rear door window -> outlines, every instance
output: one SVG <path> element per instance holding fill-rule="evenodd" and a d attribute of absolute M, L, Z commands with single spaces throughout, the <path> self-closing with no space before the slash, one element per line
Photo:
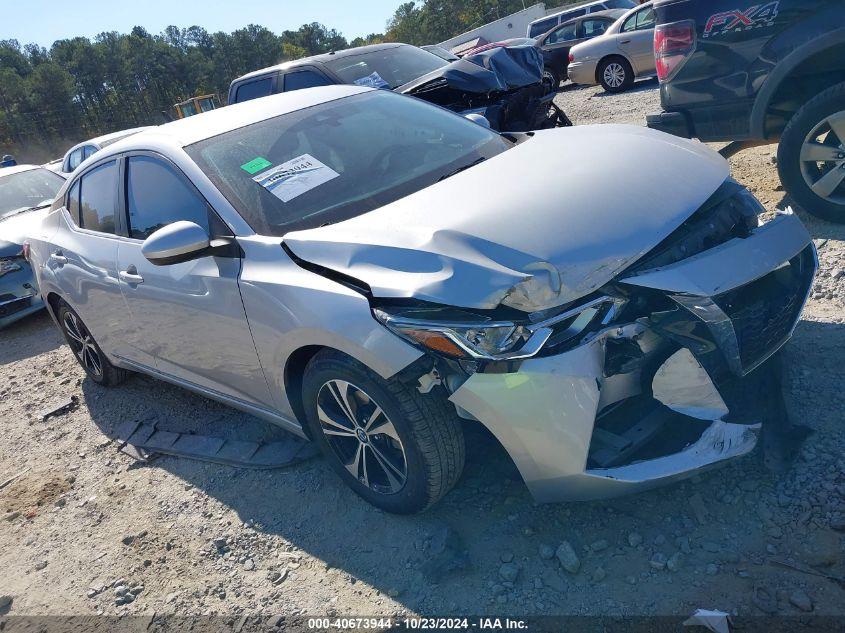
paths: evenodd
<path fill-rule="evenodd" d="M 235 101 L 238 103 L 266 96 L 272 94 L 272 77 L 266 77 L 261 79 L 243 84 L 237 88 Z"/>
<path fill-rule="evenodd" d="M 636 26 L 637 30 L 644 30 L 654 28 L 655 24 L 655 11 L 650 7 L 637 13 L 637 19 Z"/>
<path fill-rule="evenodd" d="M 131 156 L 128 162 L 127 185 L 127 207 L 129 215 L 129 237 L 136 239 L 143 240 L 159 229 L 177 221 L 183 220 L 193 222 L 208 230 L 209 228 L 207 204 L 191 185 L 171 166 L 156 158 L 145 156 Z"/>
<path fill-rule="evenodd" d="M 586 19 L 582 22 L 583 33 L 583 37 L 588 38 L 592 38 L 604 34 L 612 23 L 607 20 L 596 18 Z"/>
<path fill-rule="evenodd" d="M 111 161 L 94 169 L 83 176 L 80 180 L 80 208 L 81 226 L 85 229 L 98 232 L 112 234 L 116 234 L 116 209 L 117 165 L 116 161 Z"/>
<path fill-rule="evenodd" d="M 573 24 L 568 24 L 561 27 L 552 32 L 546 40 L 545 44 L 550 45 L 577 40 L 577 23 L 571 23 Z"/>
<path fill-rule="evenodd" d="M 533 24 L 530 26 L 529 33 L 529 37 L 537 37 L 547 32 L 557 25 L 559 22 L 557 17 L 553 17 Z"/>
<path fill-rule="evenodd" d="M 332 82 L 326 77 L 320 73 L 313 70 L 301 70 L 286 74 L 284 77 L 284 91 L 287 92 L 307 88 L 321 86 L 332 85 Z"/>

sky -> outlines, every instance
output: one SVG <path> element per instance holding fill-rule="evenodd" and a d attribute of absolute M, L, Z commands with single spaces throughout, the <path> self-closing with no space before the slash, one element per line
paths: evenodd
<path fill-rule="evenodd" d="M 278 34 L 285 30 L 295 30 L 304 23 L 320 22 L 339 31 L 350 40 L 357 36 L 383 32 L 387 21 L 403 0 L 158 0 L 0 0 L 0 39 L 17 39 L 22 44 L 33 42 L 49 48 L 55 40 L 81 35 L 91 37 L 103 31 L 129 32 L 133 26 L 140 25 L 155 35 L 169 25 L 184 27 L 196 25 L 206 28 L 209 32 L 222 31 L 230 32 L 252 23 L 264 26 Z"/>

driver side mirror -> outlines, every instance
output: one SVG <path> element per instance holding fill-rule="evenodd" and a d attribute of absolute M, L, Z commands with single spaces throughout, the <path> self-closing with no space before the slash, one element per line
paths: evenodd
<path fill-rule="evenodd" d="M 178 221 L 157 230 L 144 240 L 141 250 L 144 257 L 154 265 L 161 266 L 191 261 L 211 254 L 211 239 L 207 231 L 195 223 L 187 221 Z"/>
<path fill-rule="evenodd" d="M 476 113 L 465 114 L 465 118 L 469 120 L 486 128 L 490 129 L 491 127 L 489 120 L 484 116 L 480 114 Z"/>

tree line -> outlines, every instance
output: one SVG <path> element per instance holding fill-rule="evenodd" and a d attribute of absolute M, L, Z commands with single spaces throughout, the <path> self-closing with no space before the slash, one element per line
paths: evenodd
<path fill-rule="evenodd" d="M 13 153 L 23 160 L 41 162 L 60 155 L 69 146 L 84 139 L 125 128 L 161 123 L 173 104 L 195 95 L 217 93 L 224 101 L 231 80 L 246 72 L 301 57 L 378 42 L 402 42 L 419 45 L 439 42 L 525 7 L 523 0 L 421 0 L 401 4 L 387 22 L 385 32 L 347 40 L 341 33 L 316 22 L 276 34 L 264 26 L 252 25 L 234 31 L 210 33 L 199 25 L 186 28 L 168 26 L 162 34 L 152 34 L 138 25 L 130 33 L 104 32 L 91 39 L 83 36 L 56 41 L 49 49 L 33 44 L 21 45 L 17 40 L 0 40 L 0 154 Z"/>

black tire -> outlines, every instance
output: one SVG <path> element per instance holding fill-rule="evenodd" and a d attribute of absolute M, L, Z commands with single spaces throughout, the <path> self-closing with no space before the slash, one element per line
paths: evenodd
<path fill-rule="evenodd" d="M 413 386 L 404 384 L 395 379 L 386 381 L 364 366 L 345 355 L 332 350 L 325 350 L 314 356 L 307 366 L 303 381 L 303 400 L 310 433 L 335 471 L 359 496 L 380 509 L 397 514 L 409 514 L 423 511 L 438 501 L 454 486 L 462 473 L 465 457 L 464 438 L 460 422 L 440 386 L 428 394 L 422 394 Z M 372 406 L 380 407 L 401 443 L 398 448 L 403 452 L 401 463 L 398 458 L 390 461 L 406 465 L 406 475 L 400 489 L 386 490 L 390 485 L 383 476 L 387 470 L 375 462 L 369 477 L 361 470 L 352 452 L 361 451 L 374 457 L 372 450 L 368 453 L 364 444 L 387 440 L 392 441 L 395 452 L 397 441 L 376 433 L 363 443 L 357 434 L 361 429 L 356 426 L 354 437 L 331 436 L 331 445 L 318 416 L 318 396 L 322 405 L 339 403 L 331 388 L 333 381 L 340 381 L 360 390 L 354 394 L 360 404 L 355 404 L 356 416 L 366 417 L 373 411 Z M 345 465 L 340 455 L 347 447 L 351 451 Z M 374 480 L 368 486 L 361 482 L 365 476 Z M 380 476 L 383 486 L 374 482 Z M 358 476 L 352 476 L 353 466 Z"/>
<path fill-rule="evenodd" d="M 548 67 L 544 67 L 543 74 L 543 83 L 546 88 L 547 93 L 552 92 L 556 92 L 559 90 L 561 82 L 561 76 L 552 68 Z"/>
<path fill-rule="evenodd" d="M 831 162 L 802 161 L 802 150 L 807 140 L 832 115 L 845 112 L 845 82 L 829 88 L 806 103 L 792 118 L 783 133 L 778 150 L 778 168 L 784 188 L 803 209 L 820 218 L 837 223 L 845 223 L 845 180 L 826 198 L 816 193 L 806 179 L 816 180 L 833 173 L 845 173 L 845 150 L 840 152 L 836 149 L 845 143 L 845 138 L 836 138 L 831 131 L 822 145 L 828 146 L 833 154 Z"/>
<path fill-rule="evenodd" d="M 603 60 L 599 65 L 597 73 L 597 77 L 604 90 L 611 93 L 619 93 L 630 89 L 634 82 L 634 73 L 632 67 L 626 59 L 618 56 L 614 56 Z M 613 73 L 614 76 L 621 78 L 618 84 L 614 81 L 607 81 L 606 74 L 611 67 L 614 69 L 618 69 L 619 73 Z"/>
<path fill-rule="evenodd" d="M 64 337 L 78 361 L 90 378 L 99 385 L 109 387 L 116 386 L 124 382 L 129 377 L 130 372 L 111 364 L 78 315 L 68 304 L 62 301 L 59 306 L 57 317 Z M 76 332 L 71 331 L 74 327 L 78 328 Z M 97 362 L 93 360 L 95 354 Z M 85 345 L 80 341 L 85 340 Z"/>

